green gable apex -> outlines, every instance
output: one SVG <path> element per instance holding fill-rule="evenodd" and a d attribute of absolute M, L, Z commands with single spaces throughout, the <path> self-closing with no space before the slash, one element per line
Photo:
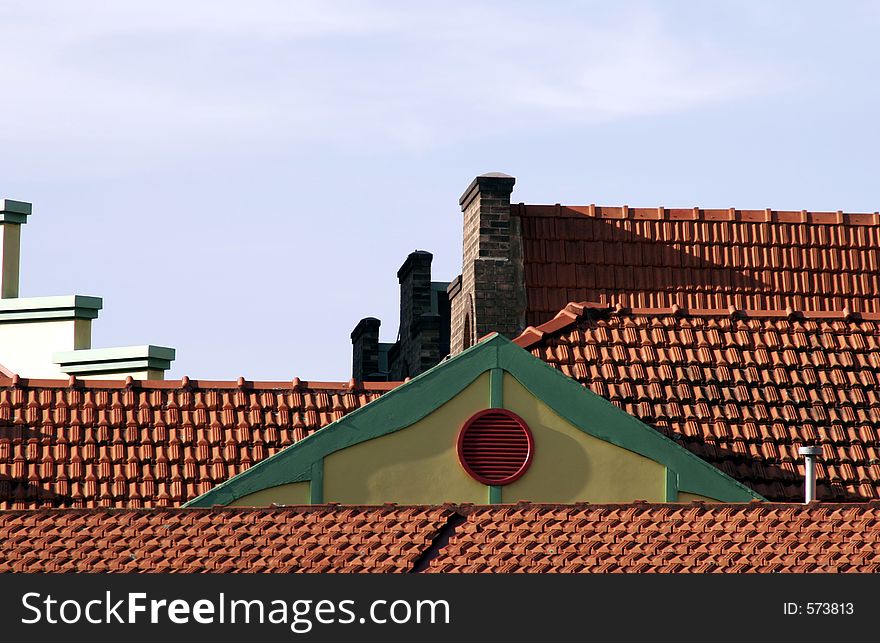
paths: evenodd
<path fill-rule="evenodd" d="M 668 500 L 675 500 L 678 491 L 696 494 L 726 502 L 745 502 L 761 496 L 650 427 L 500 335 L 493 334 L 462 353 L 449 359 L 293 445 L 252 467 L 186 504 L 195 507 L 226 505 L 252 493 L 283 484 L 312 480 L 312 503 L 322 503 L 323 460 L 326 456 L 350 446 L 407 428 L 433 412 L 457 395 L 484 373 L 504 371 L 563 418 L 583 432 L 664 465 L 667 470 Z"/>

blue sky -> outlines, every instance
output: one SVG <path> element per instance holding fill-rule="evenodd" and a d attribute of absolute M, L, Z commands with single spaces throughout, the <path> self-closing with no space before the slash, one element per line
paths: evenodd
<path fill-rule="evenodd" d="M 383 340 L 394 341 L 398 315 L 396 269 L 414 248 L 433 251 L 435 280 L 449 280 L 461 270 L 461 221 L 456 199 L 475 174 L 499 170 L 516 176 L 515 202 L 878 211 L 880 7 L 877 3 L 737 2 L 307 2 L 251 0 L 21 2 L 0 0 L 0 84 L 5 98 L 0 102 L 0 196 L 34 202 L 34 213 L 23 233 L 22 296 L 83 293 L 104 297 L 105 309 L 94 326 L 93 347 L 154 343 L 179 349 L 171 377 L 344 380 L 350 376 L 350 330 L 365 315 L 383 319 Z"/>

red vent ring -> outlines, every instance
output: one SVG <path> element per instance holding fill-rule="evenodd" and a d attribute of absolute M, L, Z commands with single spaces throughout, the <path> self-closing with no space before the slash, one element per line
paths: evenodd
<path fill-rule="evenodd" d="M 486 409 L 475 414 L 467 420 L 458 434 L 457 451 L 460 463 L 466 472 L 473 478 L 486 485 L 500 486 L 512 483 L 523 475 L 531 464 L 534 452 L 534 442 L 532 434 L 526 422 L 513 412 L 503 409 Z"/>

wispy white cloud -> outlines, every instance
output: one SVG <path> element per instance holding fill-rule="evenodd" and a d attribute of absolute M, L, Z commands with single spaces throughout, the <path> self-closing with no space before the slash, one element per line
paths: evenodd
<path fill-rule="evenodd" d="M 740 61 L 727 59 L 709 43 L 693 38 L 685 40 L 675 36 L 652 14 L 642 13 L 631 17 L 619 30 L 609 32 L 598 30 L 571 47 L 549 54 L 560 59 L 555 61 L 556 73 L 548 76 L 533 65 L 524 65 L 532 77 L 532 90 L 520 96 L 520 102 L 563 118 L 593 120 L 672 112 L 699 107 L 709 103 L 736 100 L 770 88 L 771 72 Z"/>
<path fill-rule="evenodd" d="M 0 9 L 0 36 L 5 52 L 0 65 L 0 82 L 6 96 L 0 103 L 0 140 L 5 150 L 0 169 L 7 174 L 53 173 L 113 174 L 125 166 L 136 172 L 150 165 L 248 147 L 314 143 L 349 147 L 418 150 L 459 143 L 480 136 L 511 136 L 528 126 L 531 130 L 684 110 L 752 95 L 779 81 L 780 70 L 730 55 L 710 41 L 679 33 L 651 8 L 577 12 L 505 3 L 397 3 L 192 0 L 185 2 L 126 2 L 83 0 L 79 2 L 7 2 Z"/>

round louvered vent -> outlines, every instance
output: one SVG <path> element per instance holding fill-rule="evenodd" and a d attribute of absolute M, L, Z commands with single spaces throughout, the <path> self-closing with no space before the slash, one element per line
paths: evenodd
<path fill-rule="evenodd" d="M 457 448 L 460 462 L 467 473 L 480 482 L 489 485 L 503 485 L 511 483 L 523 475 L 531 463 L 534 447 L 532 435 L 526 423 L 518 415 L 503 409 L 488 409 L 477 413 L 467 420 L 459 433 Z"/>

